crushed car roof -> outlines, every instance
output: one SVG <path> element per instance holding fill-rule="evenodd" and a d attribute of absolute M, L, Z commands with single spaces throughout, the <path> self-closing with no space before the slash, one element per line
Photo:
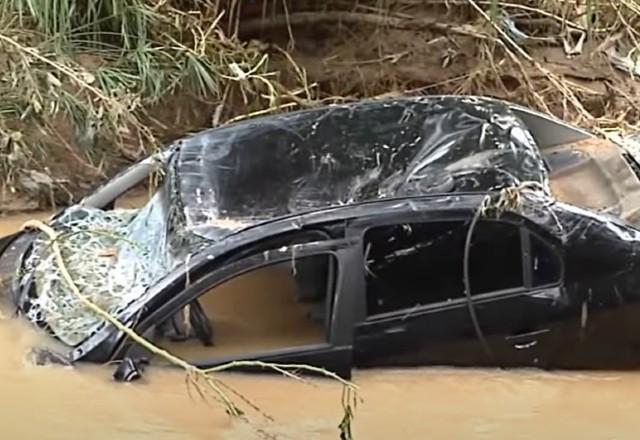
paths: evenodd
<path fill-rule="evenodd" d="M 221 240 L 230 232 L 266 220 L 316 209 L 391 198 L 455 192 L 479 192 L 527 181 L 547 185 L 547 173 L 537 145 L 526 127 L 506 103 L 487 98 L 465 97 L 422 97 L 339 105 L 268 117 L 207 131 L 177 142 L 168 166 L 171 206 L 179 212 L 174 216 L 174 227 L 195 232 L 211 240 Z"/>

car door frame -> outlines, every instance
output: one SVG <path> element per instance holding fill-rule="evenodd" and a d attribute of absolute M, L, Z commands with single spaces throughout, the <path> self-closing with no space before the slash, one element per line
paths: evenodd
<path fill-rule="evenodd" d="M 198 272 L 203 274 L 191 282 L 168 301 L 143 318 L 134 329 L 139 334 L 146 334 L 158 323 L 168 319 L 188 304 L 215 288 L 236 277 L 261 268 L 293 261 L 303 257 L 319 255 L 330 255 L 335 258 L 336 266 L 329 328 L 327 342 L 259 352 L 241 356 L 227 356 L 205 359 L 192 363 L 198 367 L 207 368 L 215 367 L 235 361 L 258 361 L 275 363 L 304 364 L 329 370 L 347 379 L 351 377 L 353 332 L 352 325 L 355 308 L 353 302 L 357 295 L 352 295 L 353 291 L 359 288 L 357 278 L 353 276 L 354 271 L 350 269 L 355 256 L 353 243 L 343 239 L 298 244 L 266 250 L 260 248 L 254 253 L 246 254 L 221 265 L 217 258 Z M 115 358 L 131 357 L 140 347 L 130 341 L 123 341 L 115 352 Z M 243 371 L 262 371 L 264 367 L 245 365 L 233 369 Z"/>
<path fill-rule="evenodd" d="M 565 252 L 556 238 L 543 227 L 518 214 L 510 214 L 519 222 L 523 267 L 524 289 L 512 293 L 504 292 L 494 292 L 478 295 L 474 299 L 481 326 L 491 332 L 491 326 L 483 325 L 482 316 L 484 307 L 506 308 L 505 305 L 508 301 L 515 302 L 522 299 L 520 307 L 530 312 L 534 307 L 548 308 L 551 313 L 547 316 L 550 320 L 560 309 L 557 304 L 567 307 L 564 312 L 565 318 L 557 324 L 555 329 L 541 328 L 549 321 L 545 320 L 534 323 L 528 331 L 522 332 L 515 330 L 507 334 L 494 334 L 490 343 L 494 352 L 500 352 L 503 356 L 497 355 L 501 366 L 526 366 L 544 368 L 550 368 L 553 363 L 552 353 L 561 351 L 563 346 L 570 346 L 572 338 L 577 335 L 575 324 L 578 318 L 577 311 L 571 304 L 565 284 Z M 534 286 L 533 281 L 533 273 L 531 237 L 536 237 L 552 252 L 559 266 L 559 275 L 555 282 Z M 521 353 L 541 343 L 548 345 L 540 351 L 531 350 L 530 361 L 504 360 L 504 354 L 512 348 Z"/>
<path fill-rule="evenodd" d="M 550 234 L 545 233 L 544 229 L 522 216 L 514 213 L 508 213 L 508 218 L 495 219 L 503 222 L 510 223 L 519 228 L 520 232 L 520 248 L 523 270 L 523 286 L 516 288 L 478 294 L 473 296 L 474 307 L 485 305 L 498 306 L 504 300 L 516 297 L 532 297 L 538 295 L 556 295 L 560 293 L 565 294 L 564 283 L 564 255 L 561 246 L 555 244 L 549 240 Z M 362 284 L 360 292 L 361 297 L 357 299 L 357 310 L 355 314 L 354 329 L 355 334 L 357 326 L 369 325 L 381 320 L 389 322 L 390 330 L 393 334 L 394 318 L 401 317 L 407 313 L 407 309 L 400 310 L 378 315 L 367 316 L 366 296 L 364 235 L 368 229 L 379 226 L 442 221 L 463 221 L 471 219 L 473 212 L 464 208 L 441 208 L 429 211 L 408 211 L 402 214 L 370 216 L 353 222 L 347 230 L 349 236 L 357 237 L 359 241 L 359 251 L 363 261 L 362 268 L 359 272 Z M 536 287 L 532 286 L 532 277 L 530 259 L 531 248 L 529 240 L 530 234 L 534 234 L 554 250 L 559 258 L 561 268 L 560 281 L 554 285 L 547 285 Z M 448 303 L 441 302 L 423 305 L 415 310 L 415 314 L 428 315 L 449 310 L 455 307 L 463 308 L 468 315 L 468 300 L 464 298 L 459 298 Z M 486 364 L 480 362 L 475 366 L 490 365 L 499 366 L 500 360 L 495 358 L 490 350 L 486 358 Z M 465 361 L 452 363 L 449 365 L 468 365 Z M 357 341 L 354 340 L 354 355 L 357 350 Z M 512 335 L 504 334 L 505 339 Z M 481 321 L 479 327 L 484 328 Z M 478 337 L 478 344 L 482 343 Z"/>
<path fill-rule="evenodd" d="M 358 242 L 357 252 L 362 262 L 358 270 L 358 277 L 361 284 L 356 301 L 355 319 L 353 324 L 354 338 L 354 363 L 358 348 L 355 334 L 360 326 L 376 325 L 381 322 L 388 323 L 386 333 L 387 337 L 394 337 L 403 330 L 395 324 L 398 319 L 402 320 L 411 311 L 411 317 L 429 316 L 441 312 L 459 312 L 464 318 L 465 324 L 471 329 L 471 321 L 468 311 L 468 301 L 464 298 L 456 299 L 449 303 L 441 302 L 426 304 L 416 308 L 403 309 L 371 316 L 367 316 L 366 281 L 366 260 L 364 240 L 366 231 L 371 228 L 388 225 L 399 225 L 407 223 L 422 223 L 442 221 L 471 221 L 474 211 L 468 208 L 454 206 L 444 207 L 436 202 L 432 210 L 427 204 L 420 210 L 413 210 L 410 204 L 404 212 L 374 214 L 352 221 L 347 228 L 346 234 Z M 414 362 L 406 360 L 398 364 L 384 362 L 382 366 L 403 366 L 436 365 L 440 363 L 424 364 L 419 361 Z M 472 340 L 475 349 L 482 351 L 483 355 L 489 360 L 480 341 L 474 333 Z M 463 359 L 447 365 L 471 365 Z M 364 362 L 363 367 L 375 367 L 381 365 L 373 362 Z M 471 195 L 473 199 L 481 200 L 481 196 Z M 434 201 L 440 201 L 441 197 L 434 197 Z"/>

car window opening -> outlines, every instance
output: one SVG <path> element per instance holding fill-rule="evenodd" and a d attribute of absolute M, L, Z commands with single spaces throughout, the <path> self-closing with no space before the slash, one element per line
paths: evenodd
<path fill-rule="evenodd" d="M 146 183 L 143 185 L 137 185 L 130 189 L 113 201 L 113 209 L 133 209 L 140 210 L 150 201 L 155 193 Z"/>
<path fill-rule="evenodd" d="M 103 211 L 114 212 L 121 210 L 132 210 L 141 211 L 151 200 L 161 186 L 161 180 L 153 178 L 150 176 L 143 179 L 139 182 L 128 189 L 117 188 L 113 191 L 120 193 L 108 203 L 100 207 Z"/>
<path fill-rule="evenodd" d="M 212 345 L 206 346 L 199 339 L 195 327 L 189 330 L 189 337 L 185 338 L 186 328 L 182 320 L 182 328 L 177 332 L 176 320 L 183 317 L 188 308 L 156 328 L 156 342 L 162 347 L 190 362 L 198 362 L 234 356 L 242 357 L 260 353 L 326 343 L 328 339 L 331 302 L 336 261 L 332 255 L 315 255 L 298 258 L 292 261 L 260 267 L 231 279 L 202 294 L 197 301 L 212 330 Z"/>
<path fill-rule="evenodd" d="M 365 233 L 367 301 L 367 311 L 369 316 L 464 298 L 463 268 L 464 245 L 469 225 L 469 221 L 436 221 L 431 222 L 375 227 Z M 520 233 L 519 226 L 499 221 L 479 221 L 474 230 L 470 252 L 470 277 L 472 293 L 475 295 L 524 287 Z M 544 265 L 546 260 L 540 260 Z"/>

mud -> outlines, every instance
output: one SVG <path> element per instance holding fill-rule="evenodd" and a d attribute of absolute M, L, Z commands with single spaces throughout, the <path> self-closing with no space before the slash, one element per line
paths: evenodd
<path fill-rule="evenodd" d="M 0 322 L 0 379 L 3 438 L 81 439 L 140 439 L 254 439 L 267 438 L 290 439 L 338 439 L 337 424 L 340 418 L 340 387 L 323 380 L 313 380 L 311 384 L 297 383 L 280 377 L 225 374 L 222 378 L 254 401 L 276 419 L 270 423 L 253 413 L 250 424 L 230 420 L 220 408 L 187 393 L 180 371 L 157 367 L 149 369 L 142 382 L 116 385 L 111 379 L 112 366 L 40 367 L 32 365 L 26 353 L 43 337 L 25 323 L 11 317 L 10 310 L 4 309 Z M 458 370 L 439 368 L 356 372 L 354 380 L 360 387 L 364 403 L 357 408 L 355 434 L 358 439 L 421 438 L 472 439 L 538 439 L 543 438 L 636 439 L 640 400 L 636 388 L 640 387 L 640 373 L 548 373 L 537 371 Z M 12 232 L 33 215 L 0 219 L 0 234 Z M 238 286 L 226 286 L 230 295 Z"/>

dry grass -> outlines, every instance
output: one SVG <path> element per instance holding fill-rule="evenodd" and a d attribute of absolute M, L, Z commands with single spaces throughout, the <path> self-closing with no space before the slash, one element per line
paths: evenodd
<path fill-rule="evenodd" d="M 414 0 L 342 2 L 336 3 L 343 10 L 297 12 L 261 23 L 253 21 L 244 24 L 250 29 L 263 28 L 271 29 L 288 25 L 298 41 L 305 28 L 331 27 L 328 46 L 315 54 L 324 60 L 311 79 L 321 84 L 321 90 L 329 97 L 338 95 L 352 99 L 369 96 L 412 93 L 423 94 L 445 93 L 490 95 L 519 102 L 604 133 L 614 129 L 635 130 L 640 115 L 635 97 L 638 84 L 632 75 L 617 68 L 624 61 L 632 60 L 637 53 L 640 30 L 638 23 L 640 7 L 633 1 L 584 1 L 532 0 L 524 2 L 489 0 L 445 0 L 425 2 Z M 305 65 L 313 73 L 315 59 Z"/>
<path fill-rule="evenodd" d="M 277 73 L 269 70 L 268 57 L 259 45 L 241 43 L 233 34 L 233 27 L 223 31 L 223 24 L 235 20 L 218 2 L 196 1 L 186 10 L 179 9 L 180 1 L 102 0 L 88 3 L 69 0 L 9 0 L 0 6 L 0 91 L 3 101 L 0 111 L 0 182 L 5 188 L 50 196 L 51 189 L 64 187 L 67 177 L 77 172 L 85 177 L 88 186 L 104 178 L 125 162 L 135 160 L 161 146 L 158 134 L 163 128 L 151 111 L 174 95 L 224 108 L 228 97 L 238 95 L 248 111 L 278 109 L 290 102 L 301 104 L 305 99 L 286 91 L 278 82 Z"/>

